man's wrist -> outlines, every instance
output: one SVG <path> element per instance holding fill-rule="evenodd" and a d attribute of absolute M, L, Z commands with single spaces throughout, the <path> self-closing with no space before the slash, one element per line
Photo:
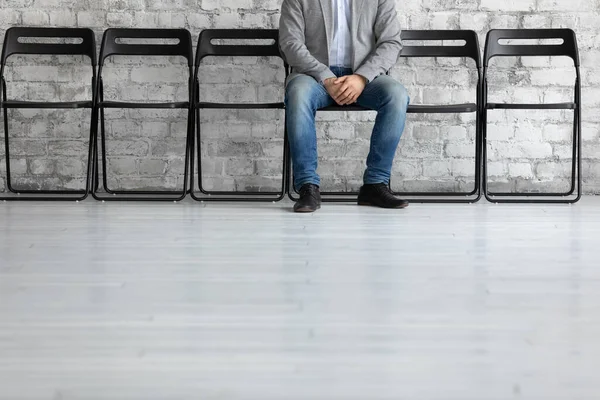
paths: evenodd
<path fill-rule="evenodd" d="M 360 74 L 355 74 L 359 77 L 362 78 L 365 85 L 369 83 L 369 80 L 364 76 Z"/>
<path fill-rule="evenodd" d="M 322 72 L 316 75 L 315 74 L 315 78 L 320 84 L 324 85 L 327 80 L 331 78 L 336 78 L 336 76 L 332 71 L 328 69 L 328 70 Z"/>

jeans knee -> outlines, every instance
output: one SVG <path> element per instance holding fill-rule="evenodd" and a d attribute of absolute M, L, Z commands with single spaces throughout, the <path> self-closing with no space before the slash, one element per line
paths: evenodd
<path fill-rule="evenodd" d="M 286 86 L 285 103 L 287 109 L 310 108 L 313 102 L 313 85 L 318 84 L 313 78 L 301 76 L 294 79 Z"/>
<path fill-rule="evenodd" d="M 388 105 L 399 111 L 405 112 L 408 107 L 410 100 L 408 93 L 405 87 L 401 83 L 395 82 L 389 86 L 386 95 L 387 95 L 388 101 L 387 100 Z"/>

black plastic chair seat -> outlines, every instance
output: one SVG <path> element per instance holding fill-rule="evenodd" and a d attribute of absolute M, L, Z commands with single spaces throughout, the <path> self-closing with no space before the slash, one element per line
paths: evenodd
<path fill-rule="evenodd" d="M 477 111 L 477 105 L 473 103 L 469 103 L 467 104 L 445 105 L 409 105 L 407 112 L 411 113 L 472 113 Z M 333 105 L 320 109 L 320 111 L 371 111 L 373 110 L 354 104 L 356 105 L 349 105 L 345 106 Z"/>
<path fill-rule="evenodd" d="M 157 103 L 145 102 L 129 102 L 109 101 L 99 102 L 99 108 L 120 108 L 151 109 L 184 109 L 189 107 L 189 102 L 169 102 L 163 103 L 155 102 Z"/>
<path fill-rule="evenodd" d="M 20 101 L 11 100 L 2 102 L 1 107 L 9 109 L 75 109 L 92 108 L 93 104 L 92 101 L 64 102 L 47 102 L 25 101 Z"/>
<path fill-rule="evenodd" d="M 358 105 L 356 104 L 341 106 L 336 104 L 331 106 L 325 107 L 318 110 L 321 111 L 371 111 L 373 110 Z"/>
<path fill-rule="evenodd" d="M 577 108 L 576 103 L 564 103 L 542 104 L 521 104 L 513 103 L 515 104 L 507 103 L 488 103 L 486 107 L 488 110 L 499 109 L 543 109 L 547 110 L 558 109 L 569 109 L 573 110 Z"/>
<path fill-rule="evenodd" d="M 476 103 L 466 103 L 464 104 L 438 105 L 409 105 L 408 113 L 412 113 L 416 114 L 419 113 L 423 114 L 444 113 L 452 113 L 456 114 L 461 113 L 472 113 L 477 112 L 478 108 Z"/>
<path fill-rule="evenodd" d="M 250 103 L 217 103 L 205 102 L 201 102 L 196 104 L 196 108 L 201 109 L 285 109 L 284 103 L 280 102 L 274 103 L 258 103 L 254 104 Z"/>

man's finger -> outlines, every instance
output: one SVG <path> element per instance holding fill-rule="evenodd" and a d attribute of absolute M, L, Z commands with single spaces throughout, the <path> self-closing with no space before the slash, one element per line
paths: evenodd
<path fill-rule="evenodd" d="M 352 99 L 354 96 L 354 92 L 352 91 L 348 91 L 346 92 L 345 92 L 338 97 L 340 103 L 343 104 L 348 104 L 348 101 Z"/>
<path fill-rule="evenodd" d="M 358 98 L 358 93 L 353 93 L 348 100 L 346 104 L 354 104 Z"/>
<path fill-rule="evenodd" d="M 337 78 L 334 82 L 335 84 L 339 84 L 345 82 L 347 80 L 348 76 L 345 76 Z"/>
<path fill-rule="evenodd" d="M 336 102 L 338 102 L 340 104 L 345 104 L 346 101 L 352 97 L 351 94 L 347 94 L 340 96 L 336 98 Z"/>
<path fill-rule="evenodd" d="M 335 93 L 337 95 L 334 97 L 338 97 L 340 96 L 345 92 L 350 89 L 351 89 L 351 87 L 348 83 L 344 83 L 339 87 Z"/>
<path fill-rule="evenodd" d="M 343 98 L 350 94 L 354 93 L 353 88 L 349 86 L 346 86 L 344 90 L 340 91 L 337 95 L 338 98 Z"/>
<path fill-rule="evenodd" d="M 350 105 L 356 103 L 356 96 L 354 96 L 356 95 L 352 96 L 346 101 L 346 105 Z"/>
<path fill-rule="evenodd" d="M 344 105 L 346 100 L 352 95 L 349 93 L 344 93 L 335 97 L 334 99 L 338 105 Z"/>
<path fill-rule="evenodd" d="M 344 105 L 349 105 L 354 103 L 354 95 L 352 95 L 350 96 L 344 100 Z"/>
<path fill-rule="evenodd" d="M 339 85 L 334 88 L 334 98 L 338 98 L 341 93 L 343 93 L 344 89 L 345 91 L 347 87 L 347 85 L 343 84 L 341 85 Z"/>
<path fill-rule="evenodd" d="M 343 98 L 344 102 L 347 104 L 349 104 L 352 100 L 354 96 L 353 92 L 352 94 L 351 92 L 347 97 Z"/>

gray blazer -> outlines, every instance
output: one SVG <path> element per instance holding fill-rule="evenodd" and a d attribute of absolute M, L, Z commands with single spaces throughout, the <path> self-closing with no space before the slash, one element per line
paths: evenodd
<path fill-rule="evenodd" d="M 332 41 L 334 25 L 332 0 L 283 0 L 279 31 L 281 52 L 292 69 L 288 82 L 299 74 L 310 75 L 320 82 L 335 76 L 329 68 L 330 45 Z M 401 38 L 401 29 L 395 6 L 395 0 L 352 0 L 352 21 L 351 28 L 353 48 L 353 71 L 371 81 L 378 76 L 385 73 L 394 66 L 402 49 Z"/>

